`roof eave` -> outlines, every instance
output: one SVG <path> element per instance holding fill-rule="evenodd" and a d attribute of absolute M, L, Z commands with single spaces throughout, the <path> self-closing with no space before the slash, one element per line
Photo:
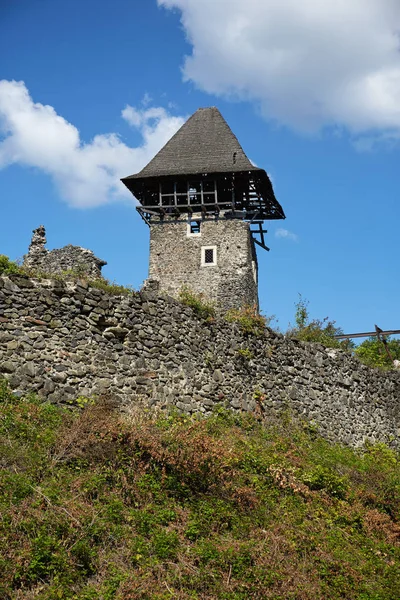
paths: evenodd
<path fill-rule="evenodd" d="M 152 180 L 162 178 L 179 178 L 184 177 L 189 178 L 202 176 L 206 175 L 211 176 L 216 176 L 226 174 L 234 174 L 256 172 L 264 173 L 268 178 L 268 176 L 264 169 L 258 167 L 250 166 L 250 167 L 238 169 L 217 170 L 209 171 L 203 170 L 178 173 L 156 173 L 143 175 L 142 172 L 121 178 L 121 181 L 126 184 L 127 181 Z"/>

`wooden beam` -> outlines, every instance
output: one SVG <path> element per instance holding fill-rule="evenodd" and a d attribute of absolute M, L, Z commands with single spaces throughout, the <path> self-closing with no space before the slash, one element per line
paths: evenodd
<path fill-rule="evenodd" d="M 362 333 L 342 334 L 337 335 L 333 336 L 337 339 L 349 339 L 356 338 L 373 337 L 377 337 L 378 335 L 377 330 L 369 332 Z M 387 331 L 380 331 L 379 334 L 382 335 L 398 335 L 400 334 L 400 330 L 389 330 Z"/>
<path fill-rule="evenodd" d="M 253 238 L 254 242 L 259 246 L 267 251 L 270 251 L 270 248 L 265 245 L 265 244 L 259 241 L 255 238 Z"/>

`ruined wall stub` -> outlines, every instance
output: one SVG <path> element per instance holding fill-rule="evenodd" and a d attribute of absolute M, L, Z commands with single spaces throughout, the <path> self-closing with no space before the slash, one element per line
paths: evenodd
<path fill-rule="evenodd" d="M 150 230 L 150 255 L 149 280 L 158 282 L 160 290 L 174 297 L 178 297 L 180 288 L 185 286 L 215 302 L 219 310 L 224 311 L 245 305 L 258 306 L 257 265 L 256 254 L 248 223 L 240 220 L 217 219 L 203 220 L 199 217 L 194 216 L 189 220 L 151 222 Z M 191 225 L 194 221 L 199 224 L 199 233 L 196 227 L 191 232 Z"/>
<path fill-rule="evenodd" d="M 49 251 L 46 247 L 46 234 L 44 226 L 40 225 L 37 229 L 33 230 L 33 234 L 28 254 L 24 256 L 23 266 L 30 271 L 52 274 L 63 273 L 70 271 L 84 275 L 94 279 L 102 278 L 101 270 L 107 263 L 95 256 L 92 251 L 78 246 L 68 245 L 62 248 Z"/>

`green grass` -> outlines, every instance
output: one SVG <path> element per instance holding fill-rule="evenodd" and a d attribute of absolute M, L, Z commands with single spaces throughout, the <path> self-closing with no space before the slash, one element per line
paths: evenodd
<path fill-rule="evenodd" d="M 113 411 L 105 400 L 73 409 L 60 408 L 41 402 L 34 394 L 18 400 L 2 383 L 0 387 L 0 537 L 2 541 L 0 593 L 1 599 L 85 600 L 176 599 L 260 599 L 303 600 L 307 599 L 396 600 L 400 597 L 400 469 L 397 455 L 383 444 L 366 447 L 362 453 L 326 442 L 311 428 L 284 419 L 261 425 L 251 414 L 237 415 L 221 410 L 208 419 L 140 412 L 124 417 Z"/>
<path fill-rule="evenodd" d="M 89 286 L 93 288 L 99 289 L 103 291 L 108 294 L 115 295 L 131 295 L 137 293 L 131 286 L 124 286 L 108 280 L 104 279 L 89 279 L 88 282 Z"/>

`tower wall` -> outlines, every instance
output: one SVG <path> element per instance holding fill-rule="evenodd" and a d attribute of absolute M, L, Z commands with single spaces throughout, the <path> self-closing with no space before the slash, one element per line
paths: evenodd
<path fill-rule="evenodd" d="M 257 261 L 254 242 L 251 236 L 248 223 L 240 220 L 228 220 L 222 219 L 200 221 L 200 234 L 191 234 L 189 221 L 167 221 L 153 222 L 150 227 L 150 259 L 149 276 L 151 280 L 159 281 L 159 289 L 176 298 L 182 286 L 187 286 L 196 293 L 200 293 L 216 303 L 218 309 L 224 311 L 245 305 L 258 306 Z M 205 263 L 205 249 L 213 250 L 214 265 Z"/>

